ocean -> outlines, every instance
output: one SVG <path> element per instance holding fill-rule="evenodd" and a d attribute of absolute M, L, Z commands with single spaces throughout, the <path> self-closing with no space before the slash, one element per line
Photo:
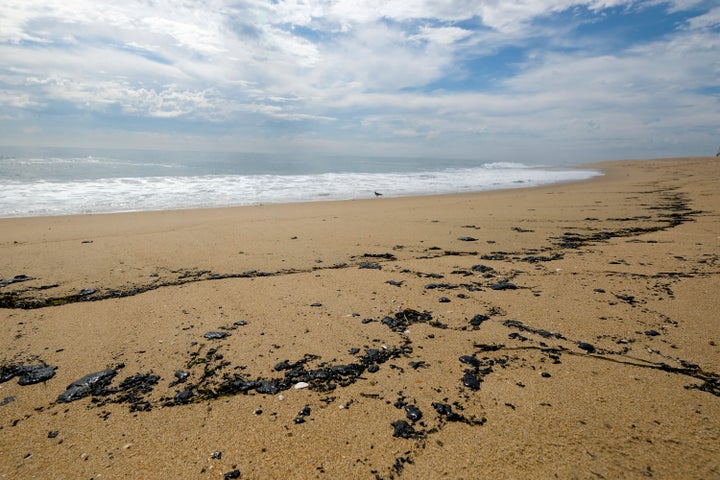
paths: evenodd
<path fill-rule="evenodd" d="M 163 210 L 374 198 L 378 192 L 384 197 L 417 196 L 527 187 L 586 179 L 602 174 L 595 170 L 501 162 L 400 158 L 309 156 L 298 155 L 290 156 L 236 153 L 50 148 L 16 148 L 0 147 L 0 218 Z"/>

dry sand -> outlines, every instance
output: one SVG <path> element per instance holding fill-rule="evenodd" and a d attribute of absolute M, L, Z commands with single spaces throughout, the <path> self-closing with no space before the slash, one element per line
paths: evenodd
<path fill-rule="evenodd" d="M 477 194 L 184 211 L 0 220 L 0 280 L 18 280 L 0 287 L 0 364 L 5 378 L 42 364 L 58 367 L 48 381 L 22 386 L 17 376 L 0 384 L 0 478 L 26 479 L 269 478 L 403 478 L 414 479 L 616 478 L 720 479 L 720 162 L 711 157 L 603 163 L 604 176 L 587 182 Z M 57 399 L 74 380 L 104 369 L 116 374 L 110 383 L 97 385 L 89 396 L 65 404 Z M 220 340 L 203 337 L 209 331 L 229 334 Z M 189 378 L 178 384 L 175 372 L 186 371 Z M 293 388 L 301 380 L 310 388 Z"/>

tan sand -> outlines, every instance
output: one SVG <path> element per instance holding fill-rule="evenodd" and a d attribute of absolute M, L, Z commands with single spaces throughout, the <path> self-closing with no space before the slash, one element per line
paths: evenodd
<path fill-rule="evenodd" d="M 22 387 L 16 377 L 0 385 L 0 478 L 25 479 L 201 479 L 244 478 L 400 478 L 417 479 L 616 478 L 720 479 L 720 163 L 712 157 L 600 163 L 606 175 L 588 182 L 477 194 L 186 211 L 0 220 L 0 279 L 33 277 L 0 287 L 0 364 L 7 375 L 17 366 L 45 364 L 58 367 L 53 379 Z M 69 404 L 56 401 L 72 381 L 107 368 L 118 371 L 111 384 Z M 158 383 L 124 381 L 138 374 L 159 375 Z M 178 369 L 190 372 L 186 382 L 170 386 Z M 421 410 L 421 420 L 407 418 L 406 405 Z M 204 339 L 209 331 L 230 333 L 225 339 Z M 285 359 L 296 368 L 279 370 L 274 367 Z M 516 289 L 493 289 L 500 282 L 512 282 Z M 306 379 L 311 388 L 286 388 Z"/>

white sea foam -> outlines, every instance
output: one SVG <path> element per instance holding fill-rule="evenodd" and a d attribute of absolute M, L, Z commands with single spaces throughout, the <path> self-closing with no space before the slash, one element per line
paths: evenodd
<path fill-rule="evenodd" d="M 588 179 L 601 173 L 591 170 L 548 168 L 538 168 L 520 164 L 494 163 L 471 168 L 453 168 L 434 171 L 386 173 L 329 173 L 294 175 L 276 175 L 272 174 L 126 177 L 57 181 L 0 178 L 0 217 L 14 217 L 179 209 L 191 208 L 357 199 L 374 197 L 374 191 L 389 197 L 456 193 L 508 188 L 529 187 L 544 184 Z"/>

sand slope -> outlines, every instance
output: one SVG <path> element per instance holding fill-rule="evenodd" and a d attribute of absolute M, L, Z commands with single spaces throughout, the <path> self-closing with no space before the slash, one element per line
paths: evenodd
<path fill-rule="evenodd" d="M 271 478 L 496 478 L 720 478 L 720 219 L 720 163 L 710 157 L 603 163 L 605 176 L 583 183 L 467 195 L 150 213 L 0 220 L 1 371 L 7 378 L 33 364 L 58 367 L 52 379 L 20 386 L 17 375 L 0 384 L 0 478 L 9 478 Z M 66 404 L 57 400 L 71 382 L 106 369 L 115 376 L 83 398 Z M 205 338 L 210 331 L 228 334 L 222 339 Z"/>

